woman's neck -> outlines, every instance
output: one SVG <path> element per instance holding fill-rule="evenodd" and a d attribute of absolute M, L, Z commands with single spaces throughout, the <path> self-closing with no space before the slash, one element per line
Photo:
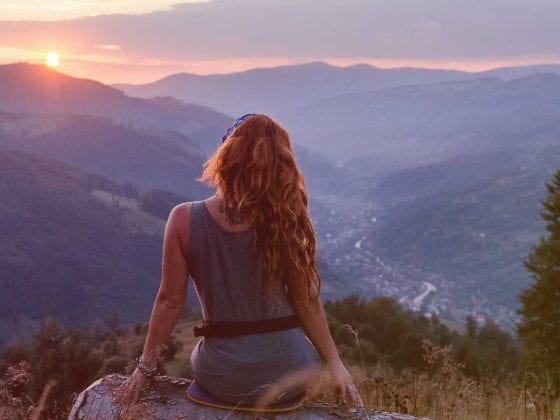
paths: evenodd
<path fill-rule="evenodd" d="M 249 227 L 253 224 L 249 221 L 247 221 L 243 214 L 238 213 L 234 210 L 226 211 L 224 201 L 222 196 L 217 192 L 211 197 L 207 201 L 213 205 L 214 209 L 216 209 L 222 223 L 229 226 L 237 228 L 245 227 Z"/>

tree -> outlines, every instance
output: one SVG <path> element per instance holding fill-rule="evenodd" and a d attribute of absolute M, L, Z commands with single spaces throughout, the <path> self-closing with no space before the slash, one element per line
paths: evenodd
<path fill-rule="evenodd" d="M 545 239 L 541 234 L 540 241 L 533 249 L 524 263 L 525 267 L 531 272 L 534 283 L 520 294 L 521 307 L 518 313 L 523 317 L 517 328 L 517 332 L 525 347 L 527 363 L 530 367 L 547 370 L 554 381 L 556 386 L 560 387 L 560 169 L 553 175 L 553 182 L 545 184 L 549 193 L 547 199 L 540 201 L 544 209 L 540 214 L 545 221 L 548 235 Z"/>
<path fill-rule="evenodd" d="M 32 396 L 36 401 L 47 383 L 52 379 L 56 381 L 55 385 L 49 396 L 47 404 L 49 414 L 55 413 L 57 406 L 63 410 L 70 401 L 72 393 L 82 390 L 97 377 L 97 373 L 103 364 L 99 355 L 93 351 L 93 343 L 87 333 L 64 326 L 56 319 L 50 318 L 42 321 L 41 325 L 32 335 L 30 350 L 31 360 L 31 373 L 33 377 L 31 382 Z"/>
<path fill-rule="evenodd" d="M 28 371 L 30 375 L 25 384 L 25 394 L 29 395 L 32 401 L 38 401 L 41 394 L 48 387 L 47 384 L 54 382 L 44 406 L 44 418 L 61 418 L 72 398 L 72 394 L 81 391 L 97 377 L 103 361 L 98 351 L 93 348 L 96 342 L 89 333 L 63 326 L 57 319 L 51 317 L 42 321 L 40 325 L 32 334 L 31 343 L 19 343 L 0 350 L 0 379 L 6 370 L 15 369 L 22 370 L 20 362 L 24 361 L 29 367 Z M 10 394 L 15 395 L 12 388 Z"/>

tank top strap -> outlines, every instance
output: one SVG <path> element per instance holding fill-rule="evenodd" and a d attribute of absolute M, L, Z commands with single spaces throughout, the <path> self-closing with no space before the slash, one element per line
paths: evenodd
<path fill-rule="evenodd" d="M 201 206 L 203 205 L 201 201 L 193 201 L 191 207 L 191 214 L 190 227 L 197 226 L 201 225 L 201 219 L 203 215 L 201 211 L 202 210 Z"/>

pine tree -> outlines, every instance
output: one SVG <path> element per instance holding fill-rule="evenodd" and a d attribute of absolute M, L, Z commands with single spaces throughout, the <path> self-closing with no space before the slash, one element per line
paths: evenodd
<path fill-rule="evenodd" d="M 545 370 L 552 376 L 556 386 L 560 387 L 560 169 L 553 175 L 553 182 L 545 184 L 549 193 L 547 200 L 541 200 L 544 210 L 540 213 L 545 222 L 548 234 L 545 239 L 541 234 L 540 241 L 533 249 L 524 263 L 525 267 L 531 272 L 531 276 L 535 281 L 530 287 L 522 291 L 519 297 L 521 302 L 521 308 L 518 312 L 522 318 L 521 322 L 517 327 L 517 332 L 525 347 L 527 364 L 533 368 Z"/>

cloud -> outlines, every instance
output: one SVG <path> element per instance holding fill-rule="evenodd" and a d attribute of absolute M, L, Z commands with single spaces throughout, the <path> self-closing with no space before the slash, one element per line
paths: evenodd
<path fill-rule="evenodd" d="M 132 58 L 150 57 L 165 60 L 206 60 L 267 57 L 339 57 L 434 59 L 477 59 L 522 56 L 560 56 L 560 2 L 556 0 L 513 1 L 507 0 L 216 0 L 205 3 L 176 5 L 167 10 L 135 15 L 117 14 L 54 22 L 0 22 L 0 45 L 35 50 L 61 50 L 76 54 L 114 54 L 117 50 L 101 46 L 120 46 L 122 53 Z"/>
<path fill-rule="evenodd" d="M 88 16 L 115 13 L 147 13 L 152 11 L 171 8 L 177 0 L 58 0 L 19 0 L 17 1 L 3 1 L 0 5 L 0 20 L 9 21 L 27 20 L 48 21 L 67 19 L 73 19 Z M 186 0 L 192 3 L 206 2 L 210 0 Z"/>
<path fill-rule="evenodd" d="M 96 49 L 108 51 L 118 51 L 122 49 L 123 48 L 119 45 L 115 44 L 105 44 L 101 45 L 94 45 L 95 50 Z"/>

